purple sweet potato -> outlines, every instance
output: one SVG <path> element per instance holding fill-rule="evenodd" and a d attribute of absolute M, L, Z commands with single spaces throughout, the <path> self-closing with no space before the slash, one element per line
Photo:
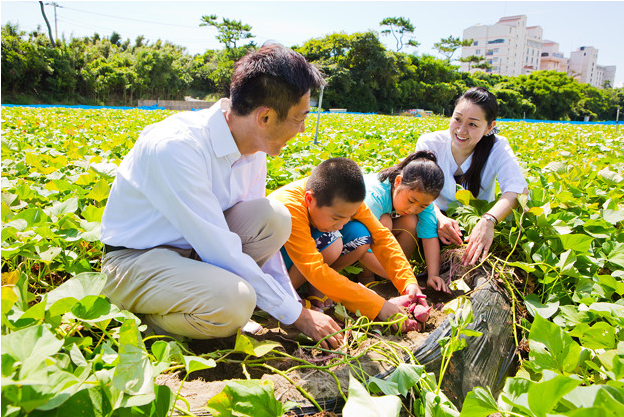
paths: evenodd
<path fill-rule="evenodd" d="M 426 307 L 422 305 L 413 303 L 415 304 L 410 305 L 409 310 L 409 312 L 413 314 L 415 319 L 419 321 L 424 323 L 428 320 L 431 307 Z"/>

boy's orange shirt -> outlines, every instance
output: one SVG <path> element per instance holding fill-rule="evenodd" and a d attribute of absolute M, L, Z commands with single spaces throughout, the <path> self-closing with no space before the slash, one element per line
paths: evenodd
<path fill-rule="evenodd" d="M 316 248 L 315 242 L 311 235 L 311 226 L 308 210 L 304 203 L 305 186 L 307 177 L 284 186 L 268 196 L 285 204 L 291 215 L 292 221 L 292 230 L 289 238 L 285 245 L 286 250 L 293 263 L 310 283 L 323 293 L 336 302 L 340 302 L 349 310 L 353 312 L 359 310 L 361 314 L 372 320 L 379 314 L 385 299 L 372 291 L 340 274 L 324 262 L 322 255 Z M 408 284 L 417 283 L 409 263 L 395 238 L 389 229 L 383 226 L 363 202 L 352 220 L 358 220 L 366 226 L 371 234 L 373 242 L 371 248 L 397 289 L 402 293 Z"/>

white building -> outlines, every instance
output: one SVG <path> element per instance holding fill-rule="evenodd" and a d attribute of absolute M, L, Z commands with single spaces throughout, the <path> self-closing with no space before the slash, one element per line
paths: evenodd
<path fill-rule="evenodd" d="M 542 39 L 542 28 L 538 26 L 526 27 L 527 16 L 523 15 L 502 17 L 495 25 L 485 25 L 479 24 L 468 28 L 463 31 L 463 39 L 473 39 L 472 46 L 462 47 L 462 59 L 473 55 L 482 57 L 494 68 L 486 70 L 487 72 L 510 76 L 526 74 L 539 69 L 541 59 Z M 476 72 L 484 70 L 473 68 L 475 63 L 461 62 L 460 71 Z"/>
<path fill-rule="evenodd" d="M 582 46 L 575 51 L 571 52 L 568 67 L 568 75 L 572 77 L 580 83 L 587 83 L 593 86 L 597 86 L 598 75 L 597 72 L 597 61 L 598 51 L 596 48 L 589 46 Z"/>
<path fill-rule="evenodd" d="M 559 51 L 559 43 L 552 41 L 544 40 L 542 44 L 541 59 L 539 69 L 540 70 L 554 71 L 567 73 L 568 67 L 568 58 L 565 58 L 563 53 Z"/>

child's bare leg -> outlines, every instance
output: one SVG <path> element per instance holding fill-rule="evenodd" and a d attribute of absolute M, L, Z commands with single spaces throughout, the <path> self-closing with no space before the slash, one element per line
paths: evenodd
<path fill-rule="evenodd" d="M 340 256 L 343 244 L 341 239 L 337 239 L 321 251 L 324 262 L 331 266 Z M 331 305 L 332 301 L 328 299 L 324 301 L 325 295 L 310 283 L 309 285 L 308 298 L 312 298 L 311 304 L 322 309 Z M 297 273 L 302 277 L 305 283 L 305 278 L 297 269 Z M 295 268 L 293 264 L 293 268 Z M 292 274 L 291 279 L 292 281 Z"/>
<path fill-rule="evenodd" d="M 385 271 L 374 254 L 370 252 L 366 252 L 360 260 L 364 270 L 358 275 L 358 281 L 364 285 L 368 284 L 375 281 L 375 274 L 387 279 L 388 277 Z M 391 216 L 385 212 L 379 219 L 382 225 L 391 230 L 393 224 Z"/>
<path fill-rule="evenodd" d="M 403 216 L 393 219 L 392 230 L 395 235 L 397 240 L 408 260 L 410 260 L 416 248 L 417 244 L 416 230 L 418 219 L 416 215 L 410 215 L 406 216 Z"/>

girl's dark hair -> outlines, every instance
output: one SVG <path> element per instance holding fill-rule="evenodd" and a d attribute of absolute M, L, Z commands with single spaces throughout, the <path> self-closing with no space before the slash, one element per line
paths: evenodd
<path fill-rule="evenodd" d="M 430 151 L 419 151 L 411 154 L 398 164 L 380 171 L 377 178 L 383 183 L 387 178 L 392 186 L 398 175 L 402 175 L 402 180 L 401 184 L 411 190 L 417 190 L 428 194 L 437 199 L 444 185 L 444 175 L 442 170 L 437 164 L 437 157 Z"/>
<path fill-rule="evenodd" d="M 471 164 L 469 168 L 460 178 L 460 182 L 463 187 L 471 192 L 477 198 L 481 190 L 481 175 L 490 153 L 496 140 L 495 134 L 484 136 L 477 144 L 473 152 Z M 465 92 L 462 96 L 458 98 L 455 104 L 457 106 L 460 102 L 464 100 L 477 105 L 484 111 L 486 120 L 489 126 L 497 117 L 498 111 L 497 100 L 496 96 L 483 87 L 473 87 Z"/>

